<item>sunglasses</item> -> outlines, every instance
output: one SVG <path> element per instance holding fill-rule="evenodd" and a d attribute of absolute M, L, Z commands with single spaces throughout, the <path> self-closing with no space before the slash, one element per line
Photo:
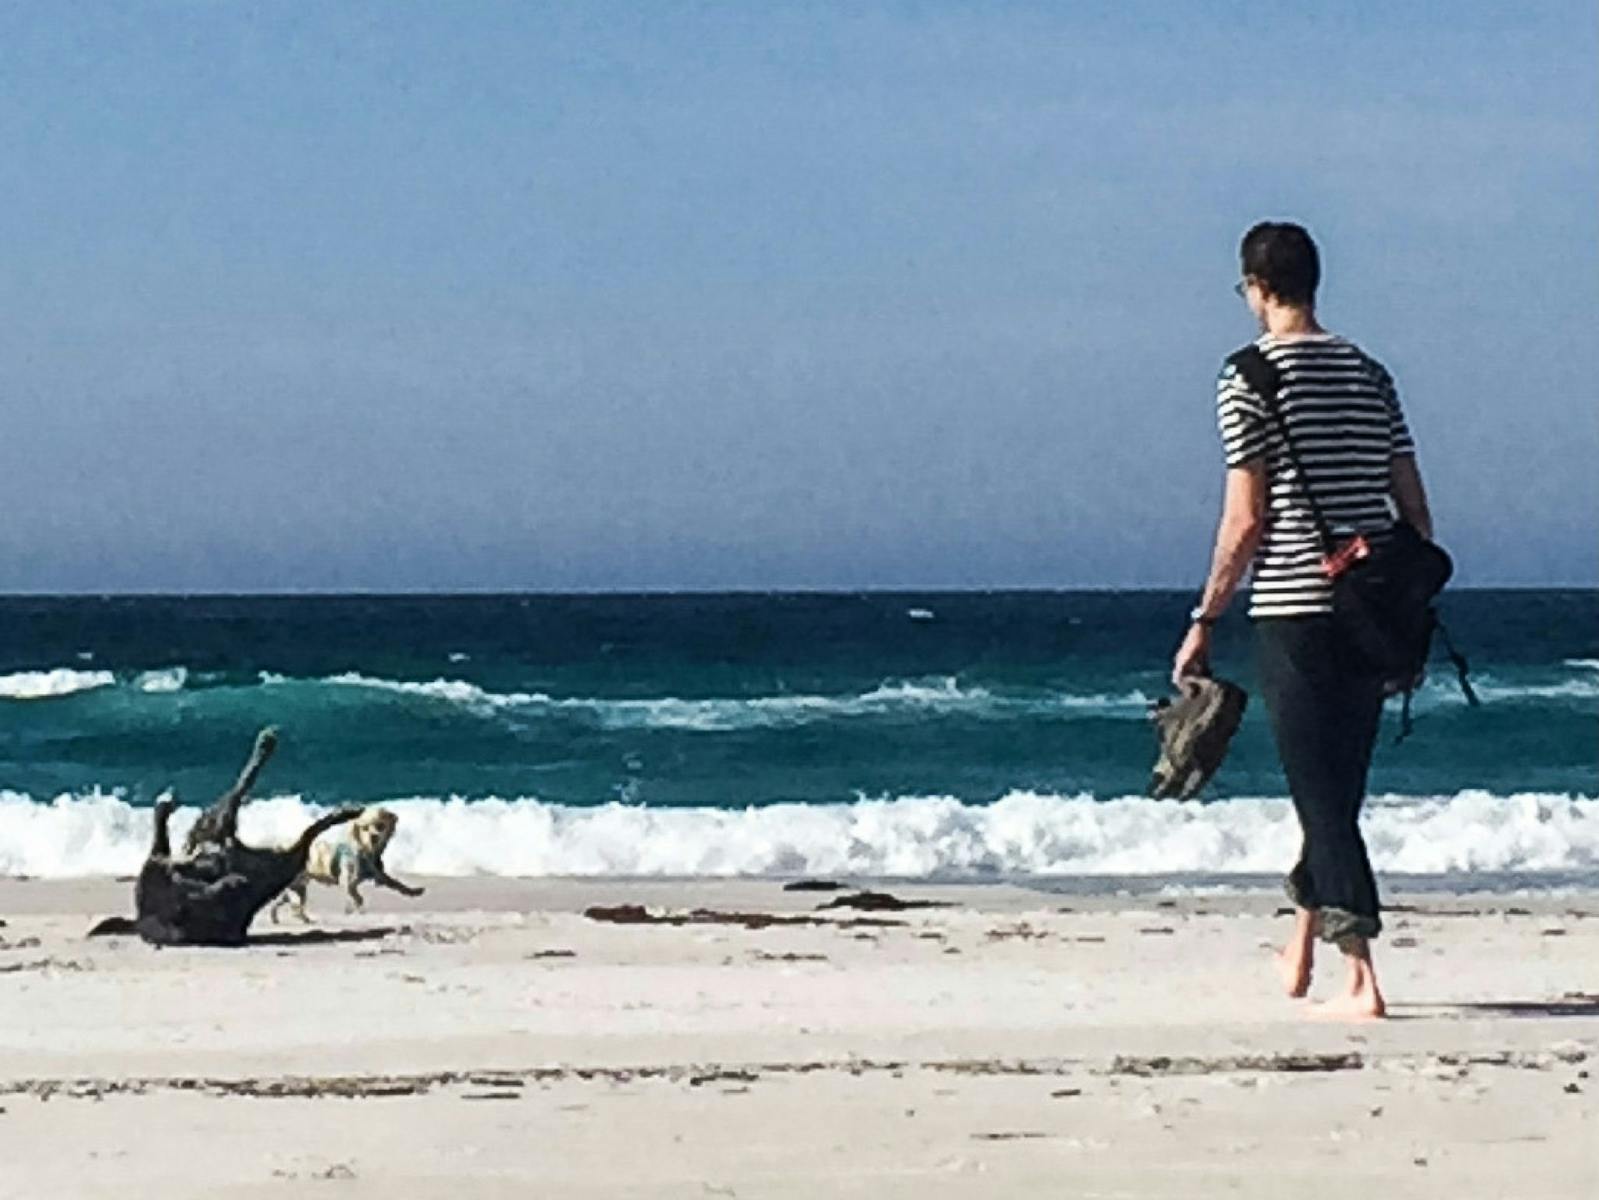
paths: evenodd
<path fill-rule="evenodd" d="M 1236 295 L 1242 299 L 1245 295 L 1250 282 L 1246 279 L 1241 279 L 1233 285 L 1233 290 Z"/>

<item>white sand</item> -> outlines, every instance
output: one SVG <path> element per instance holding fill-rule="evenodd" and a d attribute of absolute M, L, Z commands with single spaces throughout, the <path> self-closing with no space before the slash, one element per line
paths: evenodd
<path fill-rule="evenodd" d="M 83 940 L 93 916 L 128 911 L 127 883 L 0 883 L 0 1196 L 471 1196 L 1332 1196 L 1585 1197 L 1599 1191 L 1599 897 L 1391 896 L 1424 911 L 1391 913 L 1380 960 L 1396 1020 L 1356 1027 L 1318 1024 L 1275 992 L 1264 946 L 1285 931 L 1276 896 L 1084 899 L 1011 888 L 892 885 L 895 894 L 951 903 L 900 914 L 822 914 L 904 922 L 894 926 L 609 925 L 583 917 L 588 904 L 647 904 L 659 910 L 808 914 L 829 896 L 783 892 L 775 883 L 435 880 L 421 902 L 377 893 L 366 915 L 343 917 L 333 891 L 313 892 L 317 929 L 353 937 L 302 942 L 298 925 L 245 950 L 154 950 L 132 939 Z M 1327 959 L 1316 991 L 1335 990 L 1339 964 Z"/>

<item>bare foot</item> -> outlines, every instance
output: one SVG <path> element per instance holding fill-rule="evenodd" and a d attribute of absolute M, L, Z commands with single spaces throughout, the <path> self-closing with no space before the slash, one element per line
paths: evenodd
<path fill-rule="evenodd" d="M 1286 994 L 1291 998 L 1302 998 L 1308 994 L 1312 978 L 1312 959 L 1310 955 L 1296 952 L 1293 947 L 1288 947 L 1274 955 L 1273 961 Z"/>
<path fill-rule="evenodd" d="M 1282 986 L 1289 998 L 1301 998 L 1308 994 L 1312 978 L 1315 956 L 1315 939 L 1319 926 L 1319 915 L 1316 911 L 1295 907 L 1295 928 L 1281 951 L 1276 955 L 1275 964 Z"/>
<path fill-rule="evenodd" d="M 1362 1021 L 1386 1018 L 1386 1007 L 1381 994 L 1374 991 L 1363 991 L 1356 993 L 1347 993 L 1329 1001 L 1308 1006 L 1308 1015 L 1314 1019 L 1333 1021 Z"/>

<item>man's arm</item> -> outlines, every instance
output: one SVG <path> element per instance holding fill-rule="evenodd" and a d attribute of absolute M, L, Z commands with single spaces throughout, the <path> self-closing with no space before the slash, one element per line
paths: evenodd
<path fill-rule="evenodd" d="M 1408 523 L 1430 541 L 1433 536 L 1433 526 L 1430 508 L 1415 456 L 1411 454 L 1399 454 L 1390 459 L 1390 491 L 1400 519 Z"/>
<path fill-rule="evenodd" d="M 1264 461 L 1257 459 L 1238 467 L 1230 468 L 1226 473 L 1223 510 L 1218 526 L 1211 570 L 1201 600 L 1202 611 L 1209 617 L 1220 617 L 1226 610 L 1258 547 L 1265 528 L 1267 482 Z"/>
<path fill-rule="evenodd" d="M 1228 469 L 1225 482 L 1223 510 L 1218 526 L 1211 569 L 1201 598 L 1200 609 L 1205 618 L 1218 619 L 1225 611 L 1247 570 L 1264 533 L 1268 483 L 1264 461 L 1258 458 Z M 1196 622 L 1190 628 L 1174 660 L 1173 679 L 1177 682 L 1184 676 L 1208 672 L 1210 626 Z"/>

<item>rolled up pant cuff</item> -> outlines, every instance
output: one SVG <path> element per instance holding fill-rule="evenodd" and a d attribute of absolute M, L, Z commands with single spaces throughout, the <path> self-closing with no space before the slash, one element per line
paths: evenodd
<path fill-rule="evenodd" d="M 1295 907 L 1319 913 L 1318 932 L 1321 939 L 1330 943 L 1339 944 L 1350 938 L 1376 939 L 1381 933 L 1381 921 L 1379 916 L 1358 914 L 1342 908 L 1320 905 L 1303 881 L 1300 873 L 1296 871 L 1287 876 L 1284 883 L 1284 891 Z"/>

